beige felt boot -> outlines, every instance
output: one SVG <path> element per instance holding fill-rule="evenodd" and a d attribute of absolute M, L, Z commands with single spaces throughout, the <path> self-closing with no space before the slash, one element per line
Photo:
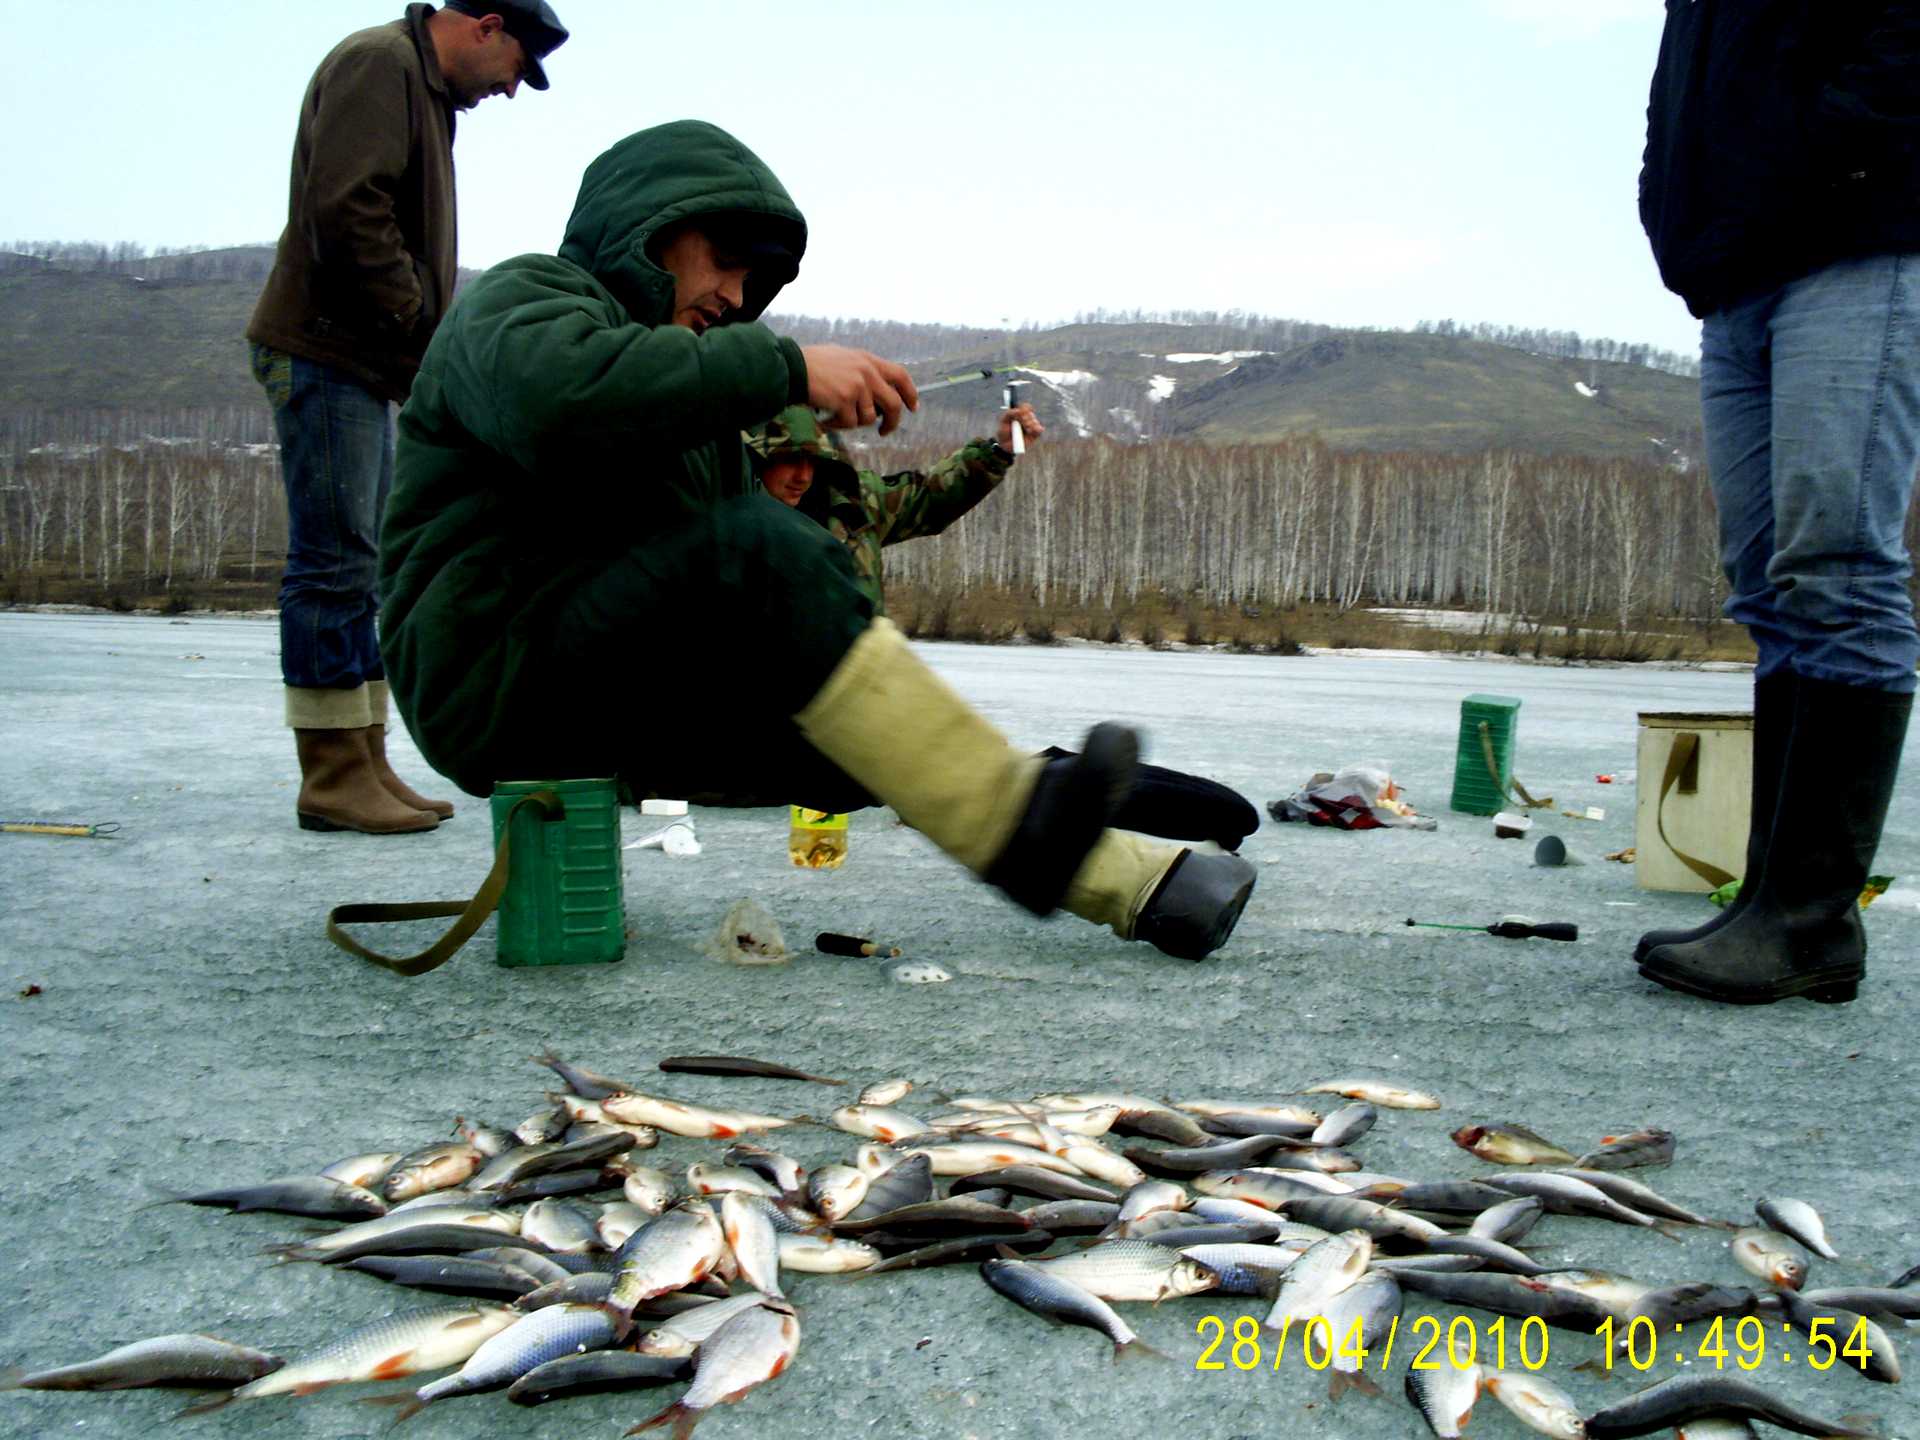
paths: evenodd
<path fill-rule="evenodd" d="M 1132 733 L 1118 726 L 1097 726 L 1079 756 L 1051 761 L 1016 749 L 915 655 L 896 627 L 882 617 L 863 632 L 795 722 L 813 745 L 862 786 L 976 874 L 1037 914 L 1051 913 L 1128 790 L 1137 749 Z"/>
<path fill-rule="evenodd" d="M 1123 939 L 1144 941 L 1177 958 L 1200 959 L 1226 943 L 1251 892 L 1257 872 L 1237 855 L 1206 853 L 1159 843 L 1133 833 L 1109 829 L 1099 839 L 1076 874 L 1062 902 L 1065 909 L 1096 924 L 1105 924 Z"/>

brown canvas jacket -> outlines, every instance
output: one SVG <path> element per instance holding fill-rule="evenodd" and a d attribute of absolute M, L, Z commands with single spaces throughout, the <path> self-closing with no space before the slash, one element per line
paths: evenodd
<path fill-rule="evenodd" d="M 275 264 L 248 326 L 247 339 L 342 369 L 392 401 L 406 399 L 421 356 L 453 293 L 457 252 L 453 156 L 454 112 L 426 27 L 434 6 L 416 2 L 402 19 L 348 36 L 320 63 L 303 98 L 293 155 L 288 222 L 278 244 Z"/>

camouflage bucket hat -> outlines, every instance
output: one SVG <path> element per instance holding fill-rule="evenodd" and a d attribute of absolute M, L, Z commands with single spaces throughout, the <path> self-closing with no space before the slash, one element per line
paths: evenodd
<path fill-rule="evenodd" d="M 830 460 L 839 459 L 837 447 L 810 408 L 799 405 L 787 407 L 770 420 L 747 432 L 744 438 L 748 449 L 757 457 L 768 459 L 784 454 L 803 454 Z"/>

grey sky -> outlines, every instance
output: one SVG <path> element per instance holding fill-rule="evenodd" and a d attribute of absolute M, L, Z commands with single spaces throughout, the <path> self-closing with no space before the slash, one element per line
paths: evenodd
<path fill-rule="evenodd" d="M 1698 326 L 1660 285 L 1634 212 L 1647 92 L 1663 11 L 1660 0 L 1147 0 L 784 5 L 758 0 L 553 0 L 575 37 L 548 62 L 553 90 L 487 101 L 460 123 L 461 263 L 476 267 L 558 243 L 581 169 L 614 138 L 662 120 L 700 116 L 730 128 L 774 166 L 811 220 L 810 257 L 781 310 L 945 322 L 1053 321 L 1087 309 L 1234 309 L 1339 324 L 1401 326 L 1444 317 L 1601 334 L 1693 353 Z M 298 101 L 315 63 L 347 31 L 397 16 L 400 0 L 92 0 L 85 6 L 0 0 L 16 68 L 0 98 L 1 239 L 137 241 L 153 247 L 270 241 L 283 224 L 287 165 Z"/>

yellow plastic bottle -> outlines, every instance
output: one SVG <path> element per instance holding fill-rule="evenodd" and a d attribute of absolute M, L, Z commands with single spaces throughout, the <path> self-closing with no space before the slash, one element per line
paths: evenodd
<path fill-rule="evenodd" d="M 848 814 L 824 812 L 795 805 L 790 807 L 789 856 L 794 866 L 804 868 L 838 868 L 844 863 L 849 847 Z"/>

